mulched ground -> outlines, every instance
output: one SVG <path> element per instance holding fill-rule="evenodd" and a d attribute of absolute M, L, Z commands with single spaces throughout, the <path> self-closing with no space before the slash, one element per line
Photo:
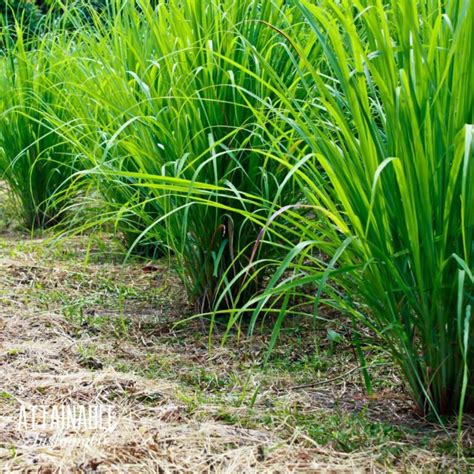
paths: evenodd
<path fill-rule="evenodd" d="M 406 394 L 390 388 L 377 390 L 377 398 L 369 401 L 364 395 L 355 365 L 325 367 L 321 376 L 322 383 L 301 384 L 297 375 L 275 369 L 269 374 L 254 370 L 264 354 L 263 342 L 258 339 L 241 341 L 237 346 L 216 347 L 209 353 L 205 328 L 198 320 L 182 329 L 171 324 L 183 317 L 188 309 L 176 277 L 159 267 L 149 271 L 140 263 L 122 264 L 112 258 L 84 263 L 86 240 L 77 239 L 61 245 L 60 250 L 50 250 L 52 243 L 39 240 L 31 242 L 16 234 L 3 237 L 0 247 L 0 467 L 3 472 L 122 472 L 126 473 L 187 472 L 377 472 L 381 470 L 410 471 L 469 469 L 465 460 L 431 451 L 430 446 L 407 448 L 407 438 L 400 440 L 401 459 L 381 458 L 382 445 L 375 445 L 345 452 L 331 444 L 320 444 L 304 430 L 289 423 L 282 414 L 269 425 L 248 419 L 248 403 L 235 404 L 235 398 L 241 395 L 247 365 L 249 385 L 260 383 L 262 388 L 254 397 L 251 419 L 271 418 L 275 407 L 297 407 L 303 417 L 333 411 L 356 414 L 363 411 L 366 419 L 414 429 L 413 439 L 432 432 L 443 437 L 443 432 L 417 417 Z M 43 407 L 49 414 L 57 407 L 101 406 L 111 410 L 112 417 L 98 427 L 91 423 L 75 427 L 58 424 L 33 425 L 31 418 L 21 419 L 22 414 L 30 417 L 34 407 Z M 472 431 L 466 429 L 466 446 L 472 446 Z M 163 376 L 150 375 L 150 367 Z M 228 384 L 220 389 L 218 385 L 229 378 Z M 388 374 L 397 383 L 396 372 Z M 210 368 L 215 376 L 206 378 Z"/>

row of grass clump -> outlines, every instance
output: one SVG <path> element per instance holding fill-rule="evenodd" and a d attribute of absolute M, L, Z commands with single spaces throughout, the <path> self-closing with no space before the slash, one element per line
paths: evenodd
<path fill-rule="evenodd" d="M 26 226 L 84 229 L 109 223 L 125 241 L 129 252 L 156 258 L 171 255 L 191 301 L 214 322 L 224 322 L 227 336 L 244 321 L 250 335 L 263 317 L 274 324 L 271 345 L 275 345 L 283 319 L 290 316 L 324 319 L 318 308 L 325 305 L 340 310 L 351 326 L 355 342 L 361 327 L 367 327 L 390 350 L 421 412 L 442 415 L 474 411 L 473 247 L 474 217 L 473 112 L 472 35 L 473 1 L 424 2 L 367 0 L 362 2 L 319 0 L 315 2 L 275 0 L 149 2 L 145 0 L 108 1 L 99 9 L 82 5 L 81 13 L 66 1 L 50 26 L 32 37 L 25 34 L 24 23 L 18 18 L 2 29 L 0 108 L 0 166 Z M 364 370 L 366 386 L 370 390 L 370 375 Z M 362 366 L 364 354 L 356 343 Z"/>

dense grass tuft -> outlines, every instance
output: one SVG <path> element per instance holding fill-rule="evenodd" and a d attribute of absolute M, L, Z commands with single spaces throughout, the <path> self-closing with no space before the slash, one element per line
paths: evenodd
<path fill-rule="evenodd" d="M 403 1 L 383 2 L 301 2 L 300 8 L 323 50 L 324 62 L 316 65 L 306 54 L 303 43 L 295 39 L 292 44 L 302 60 L 301 75 L 310 74 L 315 83 L 310 106 L 293 99 L 287 120 L 295 132 L 295 140 L 301 140 L 307 145 L 303 153 L 293 155 L 287 171 L 294 172 L 300 186 L 319 219 L 298 220 L 302 236 L 276 273 L 294 272 L 291 280 L 274 279 L 260 298 L 254 319 L 272 295 L 289 295 L 296 288 L 311 281 L 317 284 L 316 308 L 327 282 L 333 280 L 342 291 L 330 290 L 329 303 L 348 311 L 356 321 L 368 326 L 383 340 L 400 366 L 421 411 L 443 414 L 474 410 L 474 327 L 471 322 L 474 283 L 472 270 L 474 221 L 473 110 L 472 41 L 473 3 L 467 0 L 446 4 Z M 319 258 L 320 251 L 331 258 L 329 266 Z"/>

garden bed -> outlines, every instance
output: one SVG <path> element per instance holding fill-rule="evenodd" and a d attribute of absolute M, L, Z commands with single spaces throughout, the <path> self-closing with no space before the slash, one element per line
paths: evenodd
<path fill-rule="evenodd" d="M 371 364 L 382 382 L 372 399 L 366 397 L 351 347 L 342 341 L 335 352 L 328 340 L 314 348 L 309 337 L 301 339 L 302 328 L 288 323 L 282 334 L 286 341 L 274 353 L 266 370 L 261 367 L 269 334 L 220 345 L 217 335 L 209 348 L 206 323 L 198 319 L 176 326 L 189 312 L 178 280 L 165 266 L 155 265 L 152 270 L 139 260 L 123 266 L 114 255 L 114 242 L 104 237 L 101 246 L 94 245 L 87 264 L 83 263 L 89 238 L 76 238 L 54 245 L 46 239 L 31 240 L 12 231 L 1 240 L 0 359 L 0 464 L 5 472 L 32 470 L 36 472 L 201 472 L 306 472 L 314 470 L 423 471 L 428 464 L 432 470 L 468 469 L 467 460 L 457 456 L 455 431 L 448 435 L 442 429 L 418 418 L 409 398 L 403 393 L 397 373 L 379 347 L 371 350 Z M 114 430 L 25 426 L 20 423 L 21 406 L 53 407 L 100 404 L 113 407 Z M 472 456 L 473 429 L 467 427 L 464 438 L 465 456 Z"/>

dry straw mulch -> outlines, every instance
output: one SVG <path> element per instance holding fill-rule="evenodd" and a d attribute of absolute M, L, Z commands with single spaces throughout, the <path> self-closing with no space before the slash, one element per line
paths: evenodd
<path fill-rule="evenodd" d="M 301 430 L 289 430 L 249 429 L 219 420 L 218 407 L 201 403 L 195 412 L 188 410 L 180 395 L 183 389 L 178 380 L 142 377 L 133 372 L 119 371 L 105 361 L 110 360 L 118 353 L 134 362 L 139 362 L 150 345 L 160 343 L 160 327 L 141 323 L 167 311 L 173 312 L 180 303 L 171 298 L 169 308 L 158 308 L 155 303 L 127 308 L 129 318 L 140 320 L 133 337 L 121 339 L 95 336 L 90 327 L 78 335 L 60 307 L 45 310 L 38 298 L 50 290 L 69 295 L 69 300 L 95 292 L 106 297 L 107 285 L 96 285 L 104 272 L 112 279 L 126 279 L 141 291 L 147 291 L 155 276 L 143 271 L 140 265 L 128 267 L 126 276 L 122 264 L 90 264 L 85 270 L 79 260 L 71 267 L 59 261 L 39 258 L 34 251 L 18 250 L 15 239 L 11 239 L 4 244 L 4 255 L 0 257 L 0 472 L 74 473 L 79 472 L 156 473 L 214 472 L 218 473 L 287 472 L 378 472 L 385 466 L 379 462 L 378 447 L 344 454 L 328 446 L 319 446 Z M 330 410 L 336 398 L 352 401 L 344 409 L 357 410 L 353 396 L 344 379 L 338 379 L 337 384 L 305 390 L 295 387 L 268 389 L 265 396 L 287 400 L 289 405 L 298 405 L 310 412 L 315 408 Z M 111 418 L 101 419 L 100 426 L 90 419 L 78 426 L 62 423 L 33 424 L 31 418 L 35 406 L 51 414 L 63 407 L 90 407 L 110 408 Z M 456 462 L 417 447 L 399 466 L 400 470 L 423 471 L 431 466 L 454 468 Z M 183 370 L 183 364 L 206 364 L 225 354 L 226 349 L 216 349 L 212 360 L 204 348 L 188 346 L 184 350 L 185 358 L 171 354 L 176 374 Z M 374 415 L 394 419 L 407 408 L 406 403 L 393 401 L 373 405 Z M 80 348 L 92 344 L 98 352 L 88 357 Z M 157 349 L 164 354 L 172 352 L 165 339 Z M 115 318 L 113 305 L 100 311 Z"/>
<path fill-rule="evenodd" d="M 303 447 L 295 439 L 283 440 L 266 430 L 251 430 L 217 422 L 195 420 L 186 410 L 177 396 L 180 388 L 168 381 L 152 380 L 129 373 L 119 372 L 110 367 L 85 368 L 76 348 L 80 342 L 70 335 L 69 323 L 60 312 L 35 310 L 35 301 L 17 301 L 16 295 L 32 287 L 37 276 L 60 282 L 65 278 L 65 270 L 39 265 L 30 254 L 24 254 L 19 258 L 3 257 L 0 261 L 0 414 L 0 464 L 2 472 L 115 472 L 144 473 L 151 472 L 305 472 L 324 469 L 353 471 L 366 463 L 367 455 L 341 456 L 315 446 Z M 94 421 L 77 426 L 50 423 L 33 425 L 31 418 L 33 406 L 50 414 L 60 407 L 104 406 L 113 408 L 112 427 L 107 423 L 99 427 Z M 115 271 L 121 272 L 119 264 Z"/>

